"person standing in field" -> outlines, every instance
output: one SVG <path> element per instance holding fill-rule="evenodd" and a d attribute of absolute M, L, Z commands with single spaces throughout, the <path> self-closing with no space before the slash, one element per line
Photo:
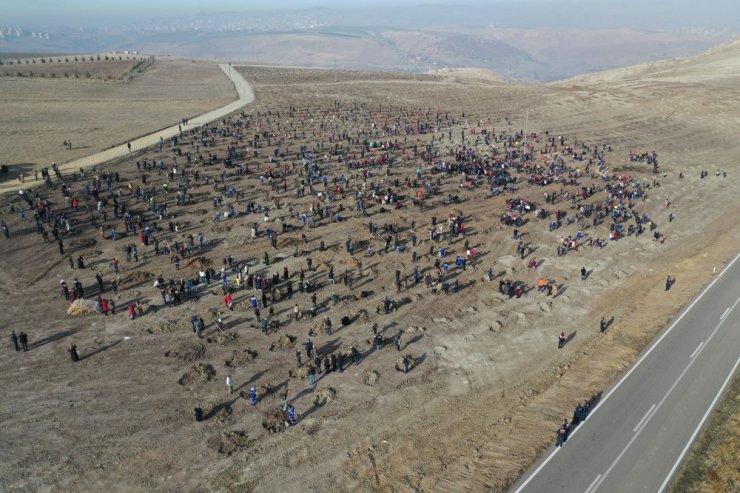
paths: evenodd
<path fill-rule="evenodd" d="M 70 353 L 71 361 L 74 362 L 78 362 L 79 360 L 79 353 L 78 353 L 76 344 L 72 343 L 68 351 Z"/>
<path fill-rule="evenodd" d="M 18 339 L 21 345 L 23 351 L 26 352 L 28 351 L 28 337 L 26 333 L 22 331 L 18 334 Z"/>

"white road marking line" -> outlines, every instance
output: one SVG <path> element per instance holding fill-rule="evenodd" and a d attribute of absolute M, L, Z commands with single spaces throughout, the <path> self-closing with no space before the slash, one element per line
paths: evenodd
<path fill-rule="evenodd" d="M 598 479 L 592 483 L 593 486 L 590 492 L 587 493 L 594 493 L 600 486 L 604 479 L 604 476 L 600 475 L 598 475 L 596 479 Z"/>
<path fill-rule="evenodd" d="M 738 359 L 711 403 L 689 439 L 687 443 L 658 490 L 657 493 L 662 493 L 668 485 L 671 478 L 682 461 L 699 432 L 702 430 L 703 426 L 709 415 L 713 410 L 717 402 L 724 392 L 740 364 L 740 357 Z"/>
<path fill-rule="evenodd" d="M 604 397 L 589 414 L 593 414 L 600 406 L 604 404 L 607 400 L 624 382 L 631 374 L 663 340 L 685 316 L 704 296 L 735 262 L 740 258 L 740 254 L 738 254 L 702 292 L 681 314 L 661 336 L 655 342 L 645 353 Z"/>
<path fill-rule="evenodd" d="M 521 493 L 530 481 L 542 470 L 560 449 L 559 447 L 556 447 L 554 451 L 547 457 L 527 479 L 514 493 Z"/>
<path fill-rule="evenodd" d="M 690 361 L 657 405 L 653 413 L 649 414 L 649 415 L 642 425 L 642 427 L 630 440 L 610 466 L 604 473 L 601 481 L 603 481 L 614 468 L 637 438 L 651 419 L 657 412 L 691 367 L 696 360 L 697 359 L 691 359 Z M 707 344 L 712 339 L 718 330 L 723 324 L 721 320 L 706 340 Z M 740 300 L 740 298 L 732 305 L 731 310 L 735 308 Z M 593 490 L 595 492 L 600 483 L 595 486 Z"/>
<path fill-rule="evenodd" d="M 601 474 L 600 474 L 596 476 L 596 477 L 585 491 L 584 493 L 590 493 L 592 492 L 592 488 L 594 487 L 601 477 Z"/>
<path fill-rule="evenodd" d="M 720 316 L 720 320 L 723 320 L 729 312 L 730 311 L 730 307 L 728 307 L 723 313 L 721 317 Z"/>
<path fill-rule="evenodd" d="M 588 415 L 593 415 L 606 401 L 624 382 L 632 373 L 662 341 L 684 317 L 704 296 L 714 285 L 734 264 L 740 257 L 739 253 L 681 314 L 661 336 L 617 383 L 600 401 Z M 516 489 L 514 493 L 521 493 L 529 483 L 549 462 L 560 449 L 556 447 L 553 451 L 521 485 Z M 579 426 L 570 434 L 570 438 L 583 427 Z"/>
<path fill-rule="evenodd" d="M 643 423 L 648 417 L 655 408 L 656 406 L 654 403 L 649 409 L 642 419 L 638 422 L 637 426 L 633 429 L 633 432 L 637 432 L 637 430 L 641 427 Z"/>
<path fill-rule="evenodd" d="M 692 359 L 695 357 L 702 347 L 704 343 L 703 340 L 694 351 L 691 355 L 690 358 Z"/>

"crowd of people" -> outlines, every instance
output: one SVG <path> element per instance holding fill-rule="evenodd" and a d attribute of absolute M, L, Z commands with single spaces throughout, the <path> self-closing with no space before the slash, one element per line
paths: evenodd
<path fill-rule="evenodd" d="M 587 143 L 562 135 L 496 128 L 485 118 L 468 125 L 469 116 L 427 109 L 336 102 L 332 107 L 288 107 L 240 113 L 200 127 L 184 125 L 179 136 L 131 156 L 124 164 L 62 173 L 57 165 L 42 169 L 38 187 L 24 189 L 9 208 L 18 218 L 17 226 L 0 225 L 6 241 L 37 233 L 39 243 L 55 245 L 75 275 L 72 287 L 61 281 L 61 296 L 68 301 L 96 297 L 99 314 L 117 317 L 115 300 L 128 291 L 131 275 L 144 267 L 156 271 L 153 287 L 125 304 L 131 321 L 161 308 L 174 310 L 190 322 L 198 338 L 210 331 L 228 330 L 220 317 L 210 325 L 190 308 L 179 308 L 185 300 L 198 299 L 200 313 L 208 302 L 200 297 L 215 285 L 221 288 L 225 311 L 247 302 L 258 328 L 267 335 L 291 324 L 310 329 L 319 315 L 326 337 L 337 331 L 330 321 L 342 299 L 378 298 L 378 309 L 366 319 L 342 317 L 342 327 L 392 315 L 406 303 L 405 291 L 424 292 L 432 297 L 461 295 L 473 282 L 470 272 L 482 268 L 506 301 L 528 297 L 533 289 L 549 297 L 560 288 L 555 281 L 537 274 L 541 261 L 531 256 L 535 246 L 523 240 L 525 232 L 551 233 L 553 253 L 560 257 L 643 234 L 646 224 L 652 231 L 658 226 L 641 204 L 659 182 L 607 171 L 611 145 Z M 374 326 L 370 347 L 324 348 L 308 339 L 295 358 L 309 385 L 390 346 L 401 352 L 401 334 Z M 496 270 L 493 255 L 482 261 L 487 252 L 487 240 L 479 233 L 482 224 L 494 224 L 497 215 L 525 269 L 513 274 Z M 70 245 L 78 237 L 95 238 L 108 259 L 85 258 L 91 252 Z M 471 214 L 473 201 L 489 201 L 502 209 L 482 217 Z M 401 354 L 400 371 L 412 372 L 417 360 L 410 354 Z M 658 166 L 657 152 L 629 157 Z M 27 336 L 22 332 L 13 342 L 27 351 Z M 69 347 L 73 362 L 80 359 L 76 344 Z M 293 246 L 292 255 L 276 255 Z M 312 255 L 322 257 L 321 271 Z M 161 304 L 150 292 L 159 289 Z M 344 244 L 335 245 L 338 230 Z M 338 262 L 340 253 L 351 261 Z M 96 269 L 108 263 L 107 273 Z"/>

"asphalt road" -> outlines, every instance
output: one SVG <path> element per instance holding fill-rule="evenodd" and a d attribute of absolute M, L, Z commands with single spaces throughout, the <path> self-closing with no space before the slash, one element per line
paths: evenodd
<path fill-rule="evenodd" d="M 740 256 L 739 254 L 715 279 L 642 354 L 635 364 L 605 394 L 584 423 L 577 427 L 562 448 L 554 448 L 556 433 L 553 429 L 553 445 L 510 491 L 514 493 L 564 493 L 659 492 L 666 491 L 672 477 L 691 444 L 740 365 Z"/>

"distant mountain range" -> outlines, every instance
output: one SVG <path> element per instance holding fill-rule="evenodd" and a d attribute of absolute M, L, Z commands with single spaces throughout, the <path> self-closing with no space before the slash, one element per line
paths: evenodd
<path fill-rule="evenodd" d="M 568 9 L 541 4 L 537 15 L 522 15 L 521 4 L 496 4 L 479 4 L 475 7 L 438 5 L 343 9 L 314 8 L 300 10 L 195 14 L 185 12 L 168 16 L 116 23 L 116 18 L 81 26 L 28 28 L 0 25 L 0 52 L 73 53 L 123 51 L 175 56 L 344 69 L 400 70 L 418 72 L 448 68 L 484 68 L 511 79 L 549 82 L 586 73 L 670 58 L 697 54 L 732 37 L 733 33 L 725 27 L 691 29 L 674 25 L 674 29 L 662 29 L 667 17 L 652 17 L 649 29 L 641 19 L 648 11 L 616 10 L 607 16 L 593 6 L 580 8 L 576 19 Z M 637 26 L 628 29 L 618 25 Z"/>

